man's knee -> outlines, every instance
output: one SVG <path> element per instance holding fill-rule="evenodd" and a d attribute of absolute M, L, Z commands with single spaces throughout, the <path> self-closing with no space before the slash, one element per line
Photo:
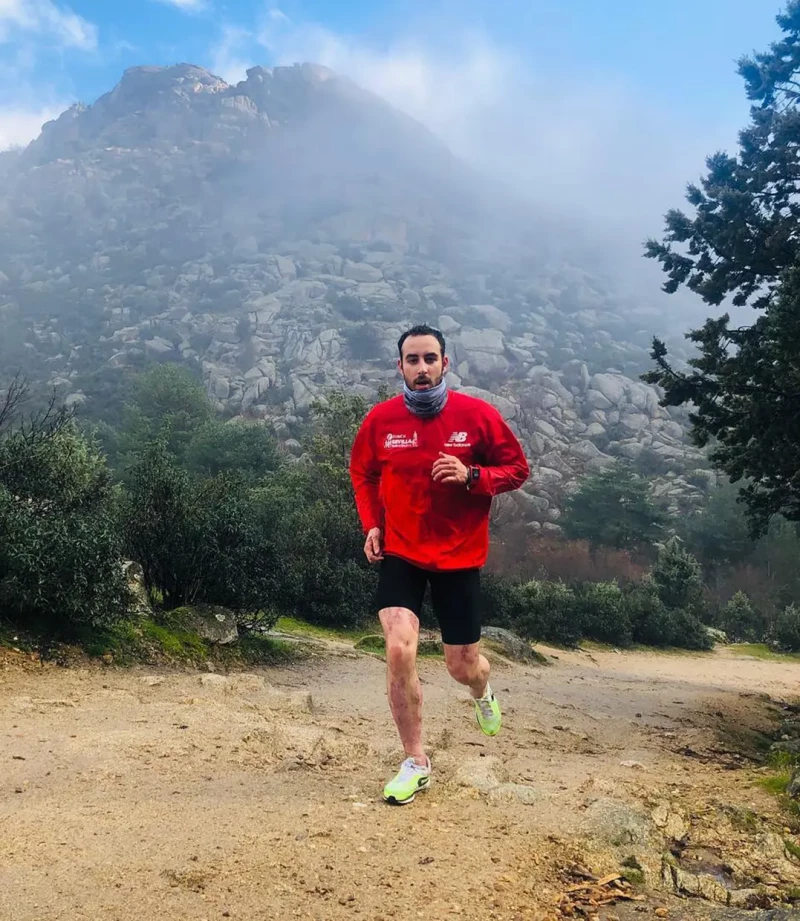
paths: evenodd
<path fill-rule="evenodd" d="M 460 683 L 469 684 L 475 679 L 480 669 L 480 657 L 478 644 L 471 644 L 462 646 L 448 646 L 445 650 L 447 669 L 452 678 Z"/>
<path fill-rule="evenodd" d="M 386 647 L 387 664 L 392 672 L 408 672 L 413 670 L 415 664 L 418 640 L 419 624 L 417 617 L 410 610 L 402 608 L 390 608 L 380 611 L 380 619 L 383 627 Z"/>

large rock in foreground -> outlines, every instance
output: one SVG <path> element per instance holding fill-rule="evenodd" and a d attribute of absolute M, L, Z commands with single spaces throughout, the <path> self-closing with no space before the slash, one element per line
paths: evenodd
<path fill-rule="evenodd" d="M 225 608 L 217 606 L 200 604 L 182 607 L 170 612 L 169 617 L 174 624 L 195 634 L 211 643 L 218 645 L 229 645 L 238 642 L 238 629 L 235 616 L 232 612 Z"/>

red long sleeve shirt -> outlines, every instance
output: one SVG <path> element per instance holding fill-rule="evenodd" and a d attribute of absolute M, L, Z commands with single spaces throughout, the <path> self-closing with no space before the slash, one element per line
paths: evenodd
<path fill-rule="evenodd" d="M 428 570 L 450 570 L 480 567 L 486 562 L 489 546 L 489 514 L 493 496 L 519 488 L 529 476 L 529 465 L 519 442 L 499 412 L 487 402 L 452 390 L 443 411 L 433 418 L 423 418 L 409 412 L 401 395 L 380 403 L 369 412 L 357 434 L 351 454 L 350 471 L 358 512 L 365 532 L 375 527 L 383 529 L 383 553 L 399 557 Z M 433 482 L 432 466 L 442 453 L 453 455 L 467 466 L 479 466 L 480 478 L 469 486 Z"/>

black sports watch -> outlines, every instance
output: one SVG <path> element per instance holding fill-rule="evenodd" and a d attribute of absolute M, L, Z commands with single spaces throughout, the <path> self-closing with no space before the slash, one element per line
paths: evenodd
<path fill-rule="evenodd" d="M 478 481 L 480 477 L 481 469 L 479 466 L 472 465 L 468 467 L 468 476 L 466 486 L 469 491 L 472 485 Z"/>

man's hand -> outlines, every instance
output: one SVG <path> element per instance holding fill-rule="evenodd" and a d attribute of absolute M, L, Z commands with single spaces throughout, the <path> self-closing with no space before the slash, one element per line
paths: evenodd
<path fill-rule="evenodd" d="M 457 457 L 440 452 L 440 457 L 435 461 L 432 469 L 433 473 L 434 482 L 450 483 L 463 485 L 467 485 L 469 474 L 468 468 Z"/>
<path fill-rule="evenodd" d="M 379 528 L 372 528 L 367 535 L 364 551 L 369 562 L 374 563 L 383 560 L 382 537 L 382 530 Z"/>

